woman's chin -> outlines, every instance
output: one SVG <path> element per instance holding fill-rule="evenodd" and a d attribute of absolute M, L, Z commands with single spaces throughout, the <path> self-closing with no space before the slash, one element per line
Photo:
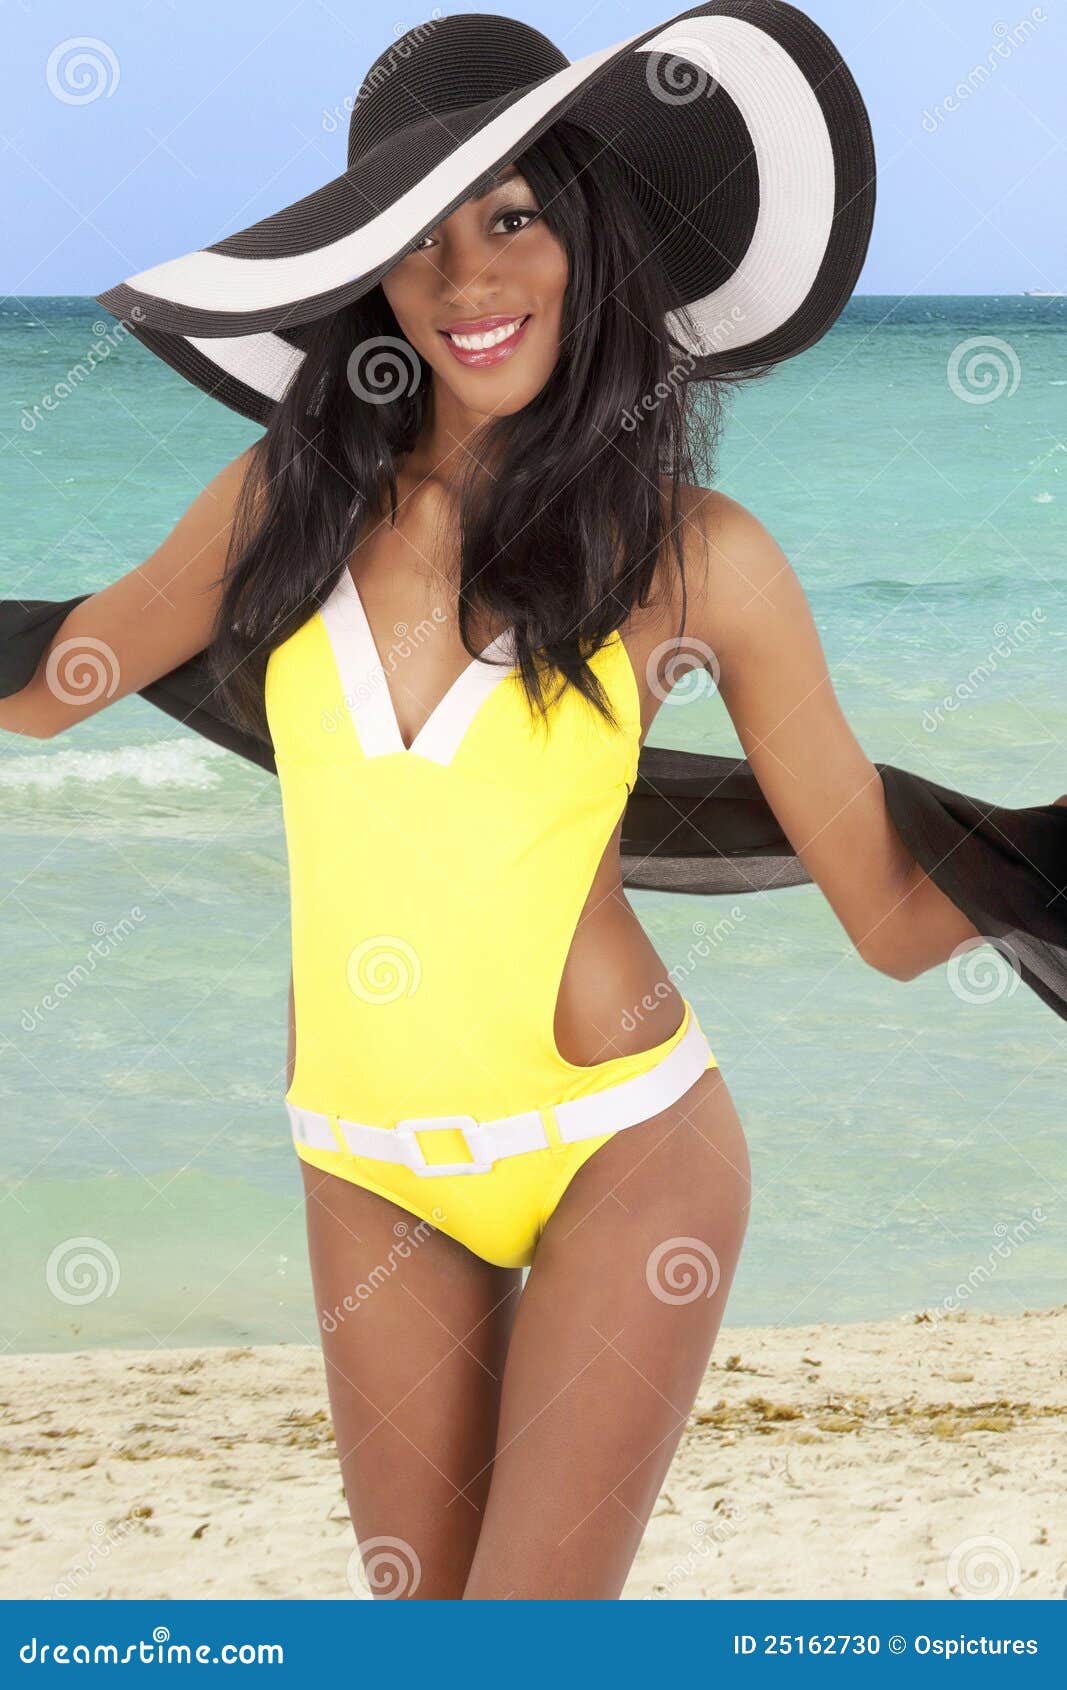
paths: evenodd
<path fill-rule="evenodd" d="M 502 367 L 498 370 L 486 370 L 457 377 L 455 372 L 435 371 L 435 379 L 446 387 L 454 400 L 465 409 L 485 418 L 515 414 L 533 401 L 542 389 L 547 376 L 542 380 L 531 379 L 529 374 L 511 373 Z"/>

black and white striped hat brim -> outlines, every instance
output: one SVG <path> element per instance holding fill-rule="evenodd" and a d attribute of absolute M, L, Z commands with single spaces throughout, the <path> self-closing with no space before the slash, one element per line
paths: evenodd
<path fill-rule="evenodd" d="M 713 0 L 619 44 L 571 63 L 542 34 L 512 19 L 468 14 L 434 20 L 410 30 L 376 60 L 352 106 L 347 170 L 314 192 L 236 235 L 135 274 L 96 298 L 140 340 L 194 383 L 240 413 L 265 425 L 303 359 L 307 326 L 366 293 L 412 245 L 460 205 L 486 173 L 511 161 L 561 117 L 580 124 L 611 148 L 651 229 L 675 299 L 668 327 L 690 357 L 689 380 L 766 365 L 801 352 L 826 333 L 853 291 L 869 242 L 875 196 L 875 164 L 869 121 L 854 79 L 827 35 L 804 13 L 777 0 Z"/>

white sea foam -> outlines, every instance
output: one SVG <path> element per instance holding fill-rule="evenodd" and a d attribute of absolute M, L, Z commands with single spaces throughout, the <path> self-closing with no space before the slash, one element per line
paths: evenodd
<path fill-rule="evenodd" d="M 190 789 L 204 790 L 220 785 L 221 774 L 215 765 L 229 754 L 207 741 L 178 739 L 170 741 L 102 750 L 78 750 L 71 748 L 48 751 L 7 754 L 0 761 L 0 788 L 15 789 L 57 790 L 70 783 L 96 784 L 127 781 L 147 788 Z"/>

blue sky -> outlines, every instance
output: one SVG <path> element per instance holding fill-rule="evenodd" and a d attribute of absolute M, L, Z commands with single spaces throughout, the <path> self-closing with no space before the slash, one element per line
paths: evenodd
<path fill-rule="evenodd" d="M 312 190 L 345 168 L 345 132 L 327 114 L 356 93 L 364 71 L 392 37 L 433 13 L 432 4 L 386 14 L 342 0 L 125 0 L 34 5 L 15 2 L 5 8 L 6 54 L 14 63 L 0 133 L 6 227 L 0 284 L 8 294 L 94 294 L 146 266 L 213 242 Z M 1067 73 L 1067 24 L 1062 0 L 897 0 L 811 0 L 806 9 L 833 38 L 852 67 L 873 119 L 880 173 L 875 233 L 858 291 L 870 293 L 1017 293 L 1027 288 L 1067 290 L 1067 152 L 1062 91 Z M 505 8 L 548 33 L 571 59 L 621 40 L 672 15 L 646 0 L 535 0 Z M 109 91 L 74 104 L 51 91 L 48 66 L 62 43 L 90 36 Z M 50 78 L 63 86 L 62 57 Z M 488 9 L 445 4 L 441 11 Z"/>

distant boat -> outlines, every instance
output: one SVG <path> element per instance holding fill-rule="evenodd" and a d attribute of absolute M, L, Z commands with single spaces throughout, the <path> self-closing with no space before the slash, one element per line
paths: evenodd
<path fill-rule="evenodd" d="M 1051 299 L 1067 297 L 1067 293 L 1044 290 L 1024 290 L 1024 297 L 1037 298 L 1049 298 Z"/>

